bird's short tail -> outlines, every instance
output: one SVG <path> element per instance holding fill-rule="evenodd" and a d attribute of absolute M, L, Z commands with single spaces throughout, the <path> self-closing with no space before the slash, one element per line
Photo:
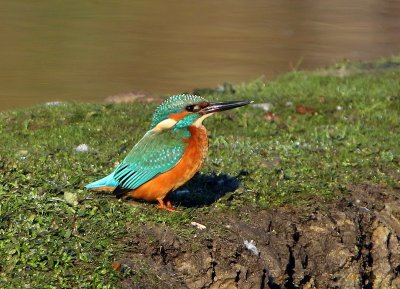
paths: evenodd
<path fill-rule="evenodd" d="M 114 178 L 114 173 L 111 174 L 101 179 L 91 183 L 85 186 L 86 189 L 103 190 L 107 191 L 111 191 L 115 189 L 118 185 L 118 183 Z"/>

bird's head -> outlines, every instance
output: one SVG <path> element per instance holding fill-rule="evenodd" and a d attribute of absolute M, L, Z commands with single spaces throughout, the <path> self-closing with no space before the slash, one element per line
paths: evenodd
<path fill-rule="evenodd" d="M 183 94 L 179 95 L 175 95 L 168 98 L 159 105 L 153 116 L 150 129 L 157 131 L 161 131 L 165 129 L 176 128 L 184 128 L 193 125 L 199 127 L 202 125 L 203 120 L 214 113 L 235 108 L 249 104 L 252 101 L 239 101 L 217 102 L 210 102 L 203 98 L 196 95 Z"/>

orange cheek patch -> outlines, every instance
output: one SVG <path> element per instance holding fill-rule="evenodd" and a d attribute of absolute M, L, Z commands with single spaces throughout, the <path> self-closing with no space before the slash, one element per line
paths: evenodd
<path fill-rule="evenodd" d="M 190 113 L 188 112 L 184 111 L 182 112 L 176 113 L 169 115 L 169 118 L 175 120 L 177 122 L 181 120 Z"/>

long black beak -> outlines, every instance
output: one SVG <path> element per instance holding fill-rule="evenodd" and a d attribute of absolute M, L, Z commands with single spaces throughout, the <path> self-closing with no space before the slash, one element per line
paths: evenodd
<path fill-rule="evenodd" d="M 253 102 L 254 101 L 229 101 L 227 102 L 210 102 L 208 106 L 200 110 L 200 113 L 203 115 L 215 112 L 218 112 L 228 110 L 239 107 L 247 105 Z"/>

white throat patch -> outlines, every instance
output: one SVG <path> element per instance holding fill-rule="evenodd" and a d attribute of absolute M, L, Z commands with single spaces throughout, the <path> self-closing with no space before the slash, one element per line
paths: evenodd
<path fill-rule="evenodd" d="M 194 122 L 193 125 L 194 126 L 197 128 L 201 127 L 204 120 L 205 119 L 210 116 L 214 114 L 215 113 L 208 113 L 210 114 L 206 114 L 201 117 Z"/>

